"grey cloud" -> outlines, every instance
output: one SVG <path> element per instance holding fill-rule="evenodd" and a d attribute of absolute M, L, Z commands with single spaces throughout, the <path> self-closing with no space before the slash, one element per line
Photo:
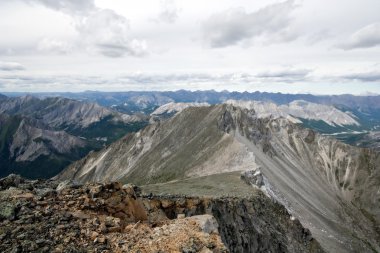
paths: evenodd
<path fill-rule="evenodd" d="M 1 62 L 0 60 L 0 71 L 15 71 L 24 70 L 25 68 L 24 66 L 19 63 L 15 62 Z"/>
<path fill-rule="evenodd" d="M 95 5 L 94 0 L 23 0 L 29 3 L 35 4 L 41 4 L 48 8 L 49 8 L 66 13 L 70 14 L 81 15 L 87 13 L 96 9 Z"/>
<path fill-rule="evenodd" d="M 348 38 L 347 42 L 341 43 L 341 44 L 337 46 L 345 50 L 350 50 L 360 48 L 369 48 L 373 47 L 378 46 L 380 45 L 380 23 L 374 23 L 364 27 L 357 31 Z"/>
<path fill-rule="evenodd" d="M 256 76 L 260 78 L 294 78 L 299 79 L 306 78 L 312 71 L 308 69 L 286 69 L 284 70 L 274 71 L 262 72 L 257 75 Z"/>
<path fill-rule="evenodd" d="M 290 0 L 270 5 L 255 12 L 247 13 L 244 9 L 240 8 L 230 9 L 224 12 L 218 13 L 213 15 L 203 23 L 203 39 L 212 47 L 224 47 L 236 44 L 244 40 L 260 36 L 274 36 L 275 41 L 286 41 L 295 39 L 297 36 L 289 30 L 292 18 L 291 16 L 292 12 L 297 6 L 294 0 Z"/>
<path fill-rule="evenodd" d="M 341 76 L 345 79 L 349 80 L 353 80 L 367 82 L 380 82 L 380 71 L 371 72 L 355 73 L 347 75 Z"/>

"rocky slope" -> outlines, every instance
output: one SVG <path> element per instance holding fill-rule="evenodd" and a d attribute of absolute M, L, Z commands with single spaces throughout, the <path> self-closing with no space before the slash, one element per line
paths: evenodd
<path fill-rule="evenodd" d="M 131 134 L 98 152 L 92 153 L 85 158 L 73 164 L 57 177 L 59 180 L 73 179 L 79 182 L 117 180 L 142 184 L 151 184 L 177 182 L 184 182 L 188 179 L 234 171 L 261 171 L 264 184 L 258 187 L 268 194 L 273 200 L 283 204 L 293 216 L 300 220 L 303 225 L 309 229 L 327 252 L 368 252 L 380 250 L 378 243 L 380 237 L 379 228 L 380 213 L 378 187 L 380 180 L 380 155 L 372 150 L 353 147 L 320 135 L 311 130 L 302 128 L 286 119 L 261 118 L 254 111 L 228 105 L 208 106 L 210 107 L 187 108 L 169 120 L 151 125 L 135 134 Z"/>
<path fill-rule="evenodd" d="M 221 252 L 323 252 L 320 246 L 307 229 L 303 228 L 298 220 L 292 219 L 283 206 L 276 204 L 259 192 L 248 199 L 224 198 L 208 198 L 162 195 L 141 195 L 137 187 L 117 183 L 76 185 L 46 181 L 28 181 L 14 175 L 0 180 L 0 251 L 5 252 L 146 252 Z"/>

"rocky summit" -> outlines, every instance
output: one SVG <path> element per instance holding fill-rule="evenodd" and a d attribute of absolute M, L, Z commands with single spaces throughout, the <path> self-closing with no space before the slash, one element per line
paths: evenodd
<path fill-rule="evenodd" d="M 301 252 L 323 252 L 308 230 L 303 228 L 298 220 L 292 219 L 285 208 L 268 200 L 264 195 L 258 195 L 253 199 L 221 198 L 199 198 L 182 196 L 142 194 L 140 188 L 132 185 L 123 185 L 117 182 L 101 184 L 93 183 L 78 185 L 68 181 L 59 183 L 51 180 L 26 180 L 14 174 L 0 180 L 0 252 L 188 252 Z"/>

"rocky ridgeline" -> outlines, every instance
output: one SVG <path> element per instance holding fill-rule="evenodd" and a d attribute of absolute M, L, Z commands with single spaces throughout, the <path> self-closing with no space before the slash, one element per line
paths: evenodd
<path fill-rule="evenodd" d="M 128 185 L 123 186 L 119 183 L 75 185 L 66 186 L 52 181 L 29 181 L 14 175 L 0 180 L 0 252 L 205 252 L 228 252 L 219 235 L 215 219 L 210 215 L 187 217 L 180 215 L 178 219 L 169 219 L 160 207 L 166 203 L 150 198 L 142 198 L 136 195 L 138 188 Z"/>

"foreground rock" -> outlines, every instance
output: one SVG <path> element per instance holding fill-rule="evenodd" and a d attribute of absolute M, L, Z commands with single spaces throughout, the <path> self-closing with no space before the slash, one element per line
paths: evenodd
<path fill-rule="evenodd" d="M 84 186 L 68 187 L 56 192 L 57 183 L 49 181 L 28 181 L 13 175 L 0 181 L 0 252 L 227 252 L 216 229 L 209 230 L 209 225 L 206 230 L 204 223 L 217 224 L 214 218 L 209 215 L 199 217 L 195 216 L 181 219 L 169 219 L 164 215 L 159 216 L 155 215 L 155 222 L 150 222 L 150 218 L 144 204 L 150 202 L 137 197 L 132 186 L 123 187 L 118 183 L 104 184 L 88 184 Z"/>
<path fill-rule="evenodd" d="M 283 206 L 273 202 L 263 194 L 259 194 L 251 199 L 229 198 L 205 198 L 165 195 L 159 196 L 141 195 L 138 187 L 116 183 L 76 185 L 71 183 L 59 184 L 53 181 L 30 181 L 13 175 L 0 180 L 0 252 L 188 252 L 323 252 L 319 244 L 307 229 L 303 228 L 299 221 L 292 219 Z"/>

